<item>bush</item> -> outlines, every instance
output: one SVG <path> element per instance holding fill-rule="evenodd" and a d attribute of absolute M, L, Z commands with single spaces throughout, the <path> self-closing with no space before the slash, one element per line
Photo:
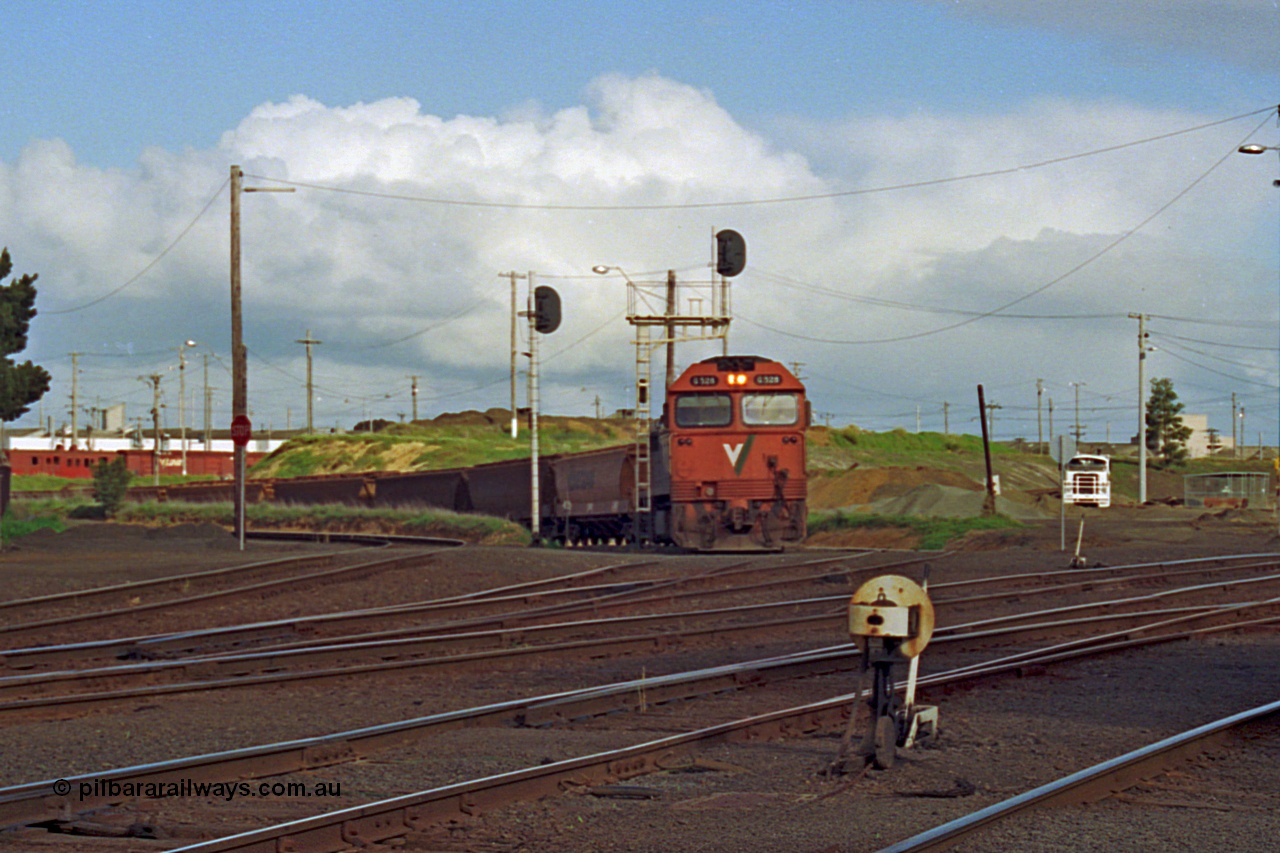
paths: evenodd
<path fill-rule="evenodd" d="M 93 491 L 94 497 L 107 517 L 114 516 L 123 504 L 131 477 L 125 457 L 121 455 L 110 461 L 102 460 L 93 467 Z"/>

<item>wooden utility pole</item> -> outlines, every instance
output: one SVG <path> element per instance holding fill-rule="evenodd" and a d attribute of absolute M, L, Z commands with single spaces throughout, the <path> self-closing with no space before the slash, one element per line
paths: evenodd
<path fill-rule="evenodd" d="M 230 194 L 230 290 L 232 369 L 232 419 L 246 414 L 247 404 L 246 356 L 242 331 L 240 203 L 243 173 L 239 165 L 231 165 L 230 170 L 231 189 Z M 244 549 L 245 489 L 245 448 L 237 443 L 233 453 L 233 469 L 235 485 L 233 492 L 234 526 L 240 549 Z"/>
<path fill-rule="evenodd" d="M 676 275 L 675 270 L 668 270 L 666 289 L 666 315 L 667 321 L 665 325 L 666 343 L 666 377 L 665 388 L 669 389 L 675 381 L 675 318 L 677 314 Z"/>
<path fill-rule="evenodd" d="M 78 367 L 79 352 L 72 352 L 72 380 L 71 403 L 71 448 L 74 449 L 78 448 Z"/>
<path fill-rule="evenodd" d="M 247 354 L 243 339 L 243 326 L 241 288 L 241 228 L 240 199 L 242 192 L 294 192 L 294 188 L 243 188 L 243 171 L 239 165 L 230 165 L 230 282 L 232 369 L 232 421 L 248 423 L 247 388 Z M 245 513 L 246 445 L 238 442 L 234 446 L 234 507 L 235 527 L 240 549 L 244 550 L 245 536 Z"/>
<path fill-rule="evenodd" d="M 153 469 L 154 483 L 157 487 L 160 483 L 161 436 L 160 415 L 160 383 L 162 378 L 162 374 L 152 374 L 146 377 L 142 377 L 143 380 L 151 382 L 153 387 L 153 405 L 151 411 L 153 422 Z"/>
<path fill-rule="evenodd" d="M 308 328 L 305 338 L 294 342 L 304 344 L 306 349 L 306 358 L 307 420 L 306 430 L 309 435 L 313 431 L 313 378 L 312 367 L 313 363 L 312 346 L 324 343 L 312 338 L 311 332 Z"/>
<path fill-rule="evenodd" d="M 412 419 L 415 423 L 418 419 L 418 375 L 410 375 L 411 383 L 412 409 Z"/>
<path fill-rule="evenodd" d="M 518 319 L 519 315 L 517 289 L 516 281 L 526 277 L 514 271 L 498 275 L 510 279 L 510 399 L 511 419 L 510 426 L 512 439 L 518 438 L 517 376 L 517 368 L 519 351 L 518 346 Z"/>

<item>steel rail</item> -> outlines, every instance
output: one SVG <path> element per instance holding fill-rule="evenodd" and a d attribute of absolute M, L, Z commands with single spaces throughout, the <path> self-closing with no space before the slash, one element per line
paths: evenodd
<path fill-rule="evenodd" d="M 815 703 L 756 716 L 623 748 L 444 786 L 172 849 L 169 853 L 277 853 L 281 850 L 334 853 L 403 836 L 424 826 L 474 814 L 515 801 L 560 793 L 567 786 L 577 787 L 630 778 L 670 766 L 674 760 L 712 744 L 762 738 L 802 734 L 842 723 L 861 694 L 852 693 Z M 1091 654 L 1180 639 L 1186 635 L 1170 635 L 1112 644 L 1101 649 L 1073 650 L 1052 654 L 1036 661 L 1041 665 Z M 960 675 L 956 680 L 991 677 L 1022 669 L 1018 664 L 1002 664 Z M 920 680 L 922 687 L 940 685 L 953 680 L 941 675 Z"/>
<path fill-rule="evenodd" d="M 141 591 L 154 592 L 167 585 L 182 587 L 203 581 L 212 580 L 259 571 L 288 567 L 306 568 L 315 565 L 331 564 L 336 557 L 358 552 L 353 550 L 327 554 L 314 554 L 288 557 L 197 572 L 192 572 L 149 579 L 66 591 L 38 596 L 0 601 L 0 615 L 9 615 L 2 612 L 18 608 L 34 608 L 44 605 L 74 601 L 81 602 L 91 598 L 118 593 L 131 596 Z"/>
<path fill-rule="evenodd" d="M 353 620 L 371 621 L 396 613 L 420 613 L 435 608 L 460 605 L 465 601 L 496 600 L 503 593 L 535 592 L 546 587 L 563 587 L 565 580 L 583 579 L 619 569 L 652 565 L 656 560 L 622 563 L 565 576 L 522 583 L 446 598 L 329 614 L 183 632 L 0 651 L 0 664 L 11 669 L 28 669 L 53 663 L 130 656 L 165 657 L 202 652 L 208 654 L 219 648 L 236 649 L 252 646 L 286 647 L 320 640 L 298 640 L 301 636 L 315 635 L 310 626 Z M 1125 573 L 1131 581 L 1150 577 L 1128 575 L 1133 570 L 1154 572 L 1176 566 L 1211 564 L 1273 556 L 1269 554 L 1242 554 L 1101 568 L 1017 575 L 999 575 L 980 579 L 935 583 L 934 590 L 1030 579 L 1046 592 L 1069 588 L 1087 588 L 1093 584 L 1087 579 L 1102 574 Z M 777 565 L 753 566 L 749 560 L 680 579 L 688 586 L 745 572 L 778 571 Z M 882 553 L 877 551 L 865 551 L 791 563 L 791 567 L 804 567 L 859 559 Z M 949 556 L 949 551 L 930 557 L 918 556 L 872 567 L 848 568 L 847 572 L 900 567 L 924 560 Z M 364 633 L 348 638 L 402 635 L 421 631 L 419 626 Z M 1070 576 L 1077 582 L 1044 590 L 1043 581 L 1059 576 Z M 995 593 L 985 596 L 956 599 L 940 598 L 941 602 L 967 602 L 1008 597 L 1008 593 Z M 1271 563 L 1256 563 L 1249 565 L 1230 565 L 1207 571 L 1230 571 L 1264 567 Z M 196 638 L 217 638 L 214 646 L 195 646 Z M 472 621 L 463 627 L 473 629 L 483 625 Z M 525 610 L 522 619 L 537 615 Z M 530 598 L 517 598 L 522 603 L 528 603 Z M 809 578 L 830 576 L 826 572 Z M 616 592 L 615 585 L 603 589 Z"/>
<path fill-rule="evenodd" d="M 486 619 L 474 619 L 450 623 L 453 630 L 482 630 L 487 626 L 514 628 L 520 625 L 536 626 L 548 618 L 562 618 L 587 611 L 597 614 L 618 609 L 613 603 L 622 600 L 627 608 L 646 603 L 674 601 L 677 597 L 669 596 L 657 597 L 650 595 L 642 597 L 645 591 L 637 586 L 614 597 L 597 599 L 579 604 L 503 613 Z M 304 640 L 283 639 L 270 647 L 282 648 L 316 644 L 377 639 L 392 639 L 399 636 L 422 636 L 424 631 L 438 626 L 409 626 L 337 636 L 327 634 L 322 637 L 310 631 Z M 139 641 L 137 648 L 132 650 L 135 657 L 171 657 L 194 653 L 214 653 L 209 647 L 191 648 L 190 639 L 197 635 L 189 632 L 181 635 L 162 635 L 153 639 Z M 424 613 L 438 606 L 434 601 L 420 604 L 406 604 L 362 612 L 352 617 L 359 621 L 372 621 L 387 613 Z M 1020 591 L 1016 597 L 1053 594 L 1069 588 L 1088 590 L 1097 583 L 1085 580 L 1073 585 L 1059 585 Z M 992 593 L 986 596 L 957 599 L 934 597 L 935 605 L 940 607 L 983 600 L 997 600 L 1009 598 L 1011 593 Z M 654 583 L 648 591 L 692 584 L 707 577 L 701 575 L 694 578 L 685 578 L 674 584 Z M 899 567 L 904 563 L 845 569 L 848 575 Z M 1247 566 L 1230 566 L 1212 570 L 1225 572 L 1265 567 L 1269 563 Z M 326 624 L 345 618 L 345 614 L 331 614 L 314 618 Z M 830 573 L 790 579 L 789 584 L 829 577 Z M 760 587 L 752 586 L 720 590 L 724 594 L 733 594 Z M 830 596 L 833 602 L 847 600 L 847 595 Z M 934 584 L 933 590 L 946 588 L 952 584 Z M 707 593 L 691 593 L 688 597 L 706 597 Z M 519 598 L 520 603 L 527 603 L 529 599 Z M 225 631 L 229 629 L 210 629 L 214 631 Z M 1139 580 L 1149 579 L 1145 574 Z M 969 581 L 955 582 L 964 585 Z M 772 582 L 768 586 L 780 585 Z"/>
<path fill-rule="evenodd" d="M 296 584 L 313 582 L 348 581 L 370 573 L 398 568 L 438 554 L 441 550 L 437 549 L 384 558 L 377 560 L 345 566 L 333 567 L 312 572 L 216 590 L 176 599 L 144 603 L 129 607 L 63 616 L 0 626 L 0 636 L 40 631 L 54 627 L 135 616 L 139 613 L 178 608 L 230 597 L 248 596 L 276 590 Z"/>
<path fill-rule="evenodd" d="M 847 597 L 832 596 L 710 610 L 684 611 L 578 622 L 524 626 L 511 623 L 527 621 L 528 614 L 506 616 L 482 623 L 478 630 L 462 631 L 455 625 L 445 625 L 449 633 L 434 633 L 430 625 L 347 637 L 278 643 L 268 649 L 249 652 L 212 653 L 175 661 L 153 662 L 57 672 L 43 672 L 38 675 L 0 677 L 0 694 L 19 691 L 38 681 L 44 687 L 65 681 L 113 678 L 138 673 L 185 672 L 187 667 L 206 675 L 221 668 L 232 670 L 239 676 L 263 669 L 279 670 L 283 662 L 308 658 L 349 659 L 353 652 L 380 657 L 420 654 L 430 648 L 488 648 L 526 641 L 529 637 L 562 635 L 602 627 L 713 618 L 737 613 L 742 614 L 781 608 L 832 605 L 832 619 L 838 619 Z M 984 629 L 1000 623 L 1013 624 L 1052 615 L 1092 612 L 1102 608 L 1152 606 L 1173 598 L 1198 595 L 1207 590 L 1225 590 L 1240 586 L 1280 582 L 1280 576 L 1226 580 L 1110 601 L 1081 604 L 986 619 L 973 624 Z M 973 631 L 967 623 L 949 627 L 949 632 Z M 936 601 L 940 609 L 951 602 L 950 598 Z M 498 624 L 498 628 L 483 630 L 483 624 Z"/>
<path fill-rule="evenodd" d="M 125 656 L 160 657 L 211 651 L 207 641 L 215 641 L 214 648 L 237 648 L 247 644 L 260 645 L 269 641 L 295 642 L 299 637 L 316 635 L 317 629 L 352 622 L 359 624 L 385 620 L 395 622 L 433 612 L 465 611 L 470 608 L 492 607 L 506 603 L 523 605 L 556 597 L 582 598 L 586 594 L 600 591 L 601 595 L 583 602 L 522 609 L 516 614 L 508 610 L 491 617 L 455 621 L 437 630 L 474 630 L 485 626 L 508 625 L 518 618 L 527 624 L 575 612 L 598 611 L 610 603 L 631 600 L 646 591 L 707 583 L 721 572 L 740 571 L 741 563 L 699 574 L 625 583 L 612 583 L 603 586 L 541 589 L 556 582 L 556 578 L 457 596 L 358 610 L 258 622 L 243 626 L 229 626 L 111 640 L 7 650 L 0 653 L 0 661 L 12 669 L 22 669 L 52 662 Z M 855 571 L 877 571 L 919 561 L 913 559 L 859 569 Z M 843 556 L 798 562 L 793 565 L 803 566 L 849 559 Z M 614 564 L 618 567 L 651 565 L 654 561 Z M 779 567 L 770 565 L 752 570 L 776 572 Z M 585 577 L 603 569 L 567 577 Z"/>
<path fill-rule="evenodd" d="M 1096 801 L 1128 788 L 1175 764 L 1196 756 L 1237 729 L 1280 715 L 1280 700 L 1219 719 L 1095 765 L 883 848 L 877 853 L 929 853 L 948 849 L 972 836 L 985 827 L 1032 808 L 1080 804 Z"/>
<path fill-rule="evenodd" d="M 11 669 L 30 669 L 36 666 L 75 660 L 92 660 L 133 655 L 145 649 L 154 654 L 162 652 L 161 643 L 188 643 L 194 638 L 204 636 L 220 637 L 222 646 L 237 647 L 261 642 L 264 637 L 294 639 L 305 634 L 307 620 L 320 621 L 342 619 L 355 615 L 393 613 L 405 607 L 404 603 L 344 612 L 273 620 L 229 626 L 89 641 L 53 646 L 40 646 L 0 651 L 0 663 Z M 568 581 L 571 588 L 582 589 L 574 585 L 580 581 L 601 574 L 608 574 L 620 568 L 650 565 L 652 561 L 636 563 L 617 563 L 581 572 L 432 600 L 422 605 L 450 605 L 466 602 L 478 602 L 502 593 L 515 593 L 537 591 L 553 584 Z"/>
<path fill-rule="evenodd" d="M 509 724 L 540 726 L 580 717 L 636 709 L 680 699 L 860 668 L 857 645 L 842 645 L 664 676 L 658 676 L 463 710 L 318 737 L 70 777 L 67 781 L 75 783 L 91 779 L 124 779 L 161 782 L 196 776 L 207 782 L 275 775 L 352 760 L 389 746 L 451 728 Z M 1238 618 L 1240 613 L 1248 614 L 1258 605 L 1246 604 L 1217 609 L 1218 624 L 1160 637 L 1129 638 L 1115 633 L 1100 636 L 1099 647 L 1074 642 L 1038 649 L 1033 656 L 1008 656 L 981 665 L 962 667 L 921 679 L 922 689 L 960 679 L 978 679 L 1103 651 L 1118 650 L 1249 625 L 1277 624 L 1280 616 Z M 76 803 L 67 798 L 49 797 L 53 780 L 0 789 L 0 826 L 39 823 L 80 811 L 90 811 L 113 802 L 102 797 Z M 944 644 L 967 638 L 935 636 L 935 642 Z M 1018 626 L 1004 631 L 1028 630 Z M 1114 613 L 1100 618 L 1115 619 Z"/>
<path fill-rule="evenodd" d="M 393 669 L 466 664 L 534 654 L 562 653 L 607 647 L 615 651 L 666 646 L 672 642 L 712 635 L 752 633 L 802 625 L 843 624 L 845 597 L 838 596 L 709 610 L 691 611 L 441 635 L 317 645 L 147 663 L 0 678 L 0 696 L 13 693 L 21 697 L 0 703 L 0 714 L 101 704 L 123 699 L 376 672 Z M 1000 617 L 940 629 L 938 637 L 965 636 L 974 639 L 1008 638 L 1025 633 L 1041 636 L 1096 623 L 1097 619 L 1062 620 L 1025 625 L 1028 620 L 1089 611 L 1112 610 L 1122 605 L 1151 607 L 1170 598 L 1201 594 L 1205 589 L 1223 590 L 1267 580 L 1280 583 L 1280 575 L 1270 578 L 1237 580 L 1155 593 L 1145 596 Z M 711 619 L 713 625 L 654 633 L 598 637 L 509 648 L 511 644 L 535 637 L 581 636 L 582 632 L 640 624 L 684 623 Z M 726 624 L 720 619 L 829 604 L 834 608 L 814 615 Z M 111 690 L 83 693 L 57 692 L 58 684 L 77 685 L 101 679 L 114 686 Z M 1123 612 L 1102 617 L 1133 620 L 1151 617 L 1148 611 Z M 156 678 L 166 674 L 199 679 L 156 685 Z M 313 669 L 286 669 L 289 662 L 309 661 Z M 1195 608 L 1184 619 L 1200 618 L 1208 608 Z M 127 678 L 144 681 L 144 686 L 120 687 Z M 370 665 L 350 662 L 372 657 L 381 661 Z M 1098 642 L 1094 636 L 1077 642 Z M 1020 630 L 1008 630 L 1023 622 Z"/>

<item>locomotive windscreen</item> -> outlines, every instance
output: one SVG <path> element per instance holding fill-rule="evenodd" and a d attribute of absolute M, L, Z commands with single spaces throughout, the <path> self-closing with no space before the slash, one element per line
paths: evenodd
<path fill-rule="evenodd" d="M 719 427 L 728 426 L 732 420 L 732 405 L 730 396 L 725 394 L 679 394 L 675 401 L 675 418 L 677 426 L 685 428 L 694 427 Z"/>
<path fill-rule="evenodd" d="M 744 426 L 786 426 L 795 424 L 799 416 L 799 404 L 798 395 L 793 393 L 759 393 L 742 395 L 742 413 Z"/>

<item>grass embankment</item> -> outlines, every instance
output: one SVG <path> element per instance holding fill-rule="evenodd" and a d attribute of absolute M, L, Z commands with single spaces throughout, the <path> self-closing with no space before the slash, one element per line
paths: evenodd
<path fill-rule="evenodd" d="M 529 456 L 529 432 L 523 423 L 518 438 L 510 438 L 508 410 L 492 410 L 442 415 L 433 420 L 391 425 L 376 433 L 320 434 L 296 437 L 251 469 L 251 478 L 277 478 L 366 471 L 418 471 L 464 467 Z M 627 443 L 633 439 L 632 422 L 624 420 L 543 416 L 539 430 L 540 450 L 545 455 L 574 452 Z"/>

